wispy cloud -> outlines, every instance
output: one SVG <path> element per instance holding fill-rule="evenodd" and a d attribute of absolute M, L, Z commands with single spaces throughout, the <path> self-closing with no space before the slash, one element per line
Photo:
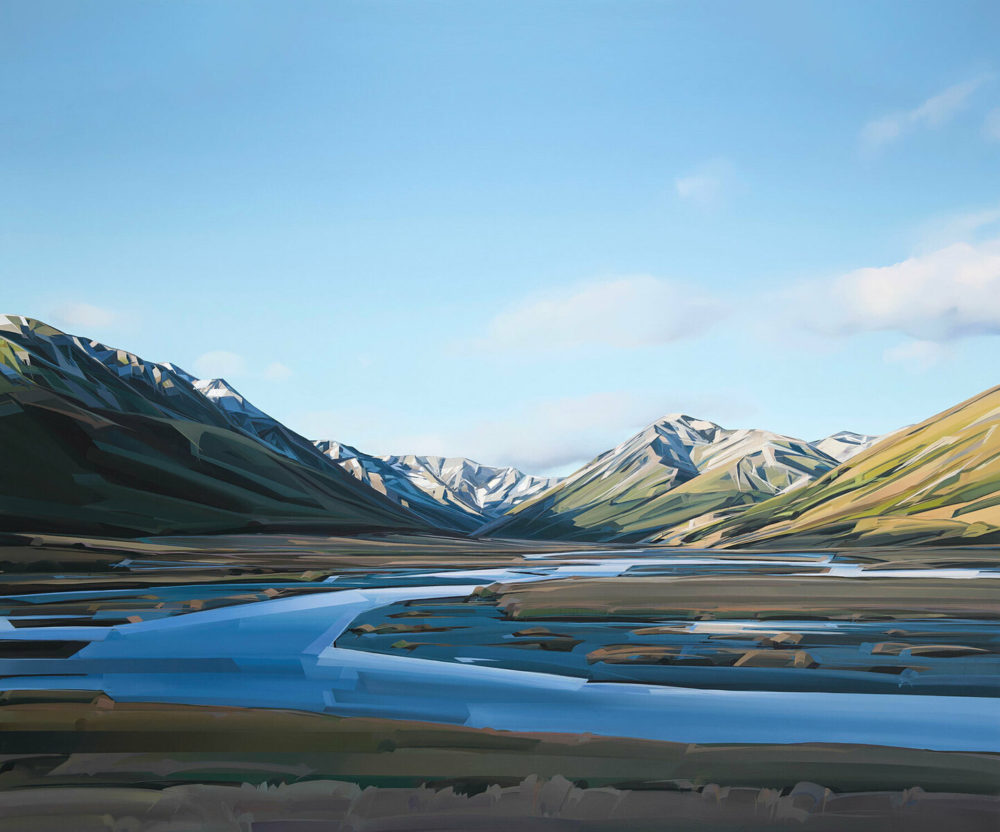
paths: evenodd
<path fill-rule="evenodd" d="M 273 381 L 282 381 L 288 379 L 293 373 L 289 367 L 279 361 L 275 361 L 268 364 L 264 369 L 262 375 L 266 380 Z"/>
<path fill-rule="evenodd" d="M 83 302 L 72 302 L 57 306 L 53 311 L 53 316 L 60 325 L 71 329 L 76 328 L 87 329 L 91 328 L 98 329 L 112 325 L 119 316 L 111 309 Z M 84 331 L 82 334 L 87 335 Z"/>
<path fill-rule="evenodd" d="M 484 420 L 456 440 L 470 448 L 468 453 L 480 454 L 488 464 L 513 465 L 530 473 L 545 472 L 582 464 L 607 449 L 623 441 L 633 432 L 679 406 L 667 396 L 638 394 L 627 392 L 599 392 L 580 396 L 558 398 L 527 404 L 509 420 Z"/>
<path fill-rule="evenodd" d="M 530 473 L 544 473 L 578 467 L 606 450 L 623 442 L 637 431 L 668 413 L 682 411 L 696 416 L 724 420 L 745 418 L 755 410 L 753 404 L 723 392 L 710 396 L 692 394 L 622 391 L 597 393 L 575 397 L 565 397 L 529 404 L 511 420 L 483 422 L 461 439 L 470 445 L 477 445 L 476 452 L 500 464 L 512 465 Z"/>
<path fill-rule="evenodd" d="M 712 207 L 719 204 L 732 184 L 734 177 L 732 164 L 725 159 L 716 159 L 705 163 L 694 170 L 674 180 L 675 193 L 680 199 L 704 208 Z"/>
<path fill-rule="evenodd" d="M 868 331 L 895 331 L 921 341 L 942 343 L 976 335 L 1000 334 L 1000 238 L 977 243 L 961 242 L 887 266 L 858 269 L 830 280 L 812 283 L 800 288 L 795 300 L 797 309 L 810 328 L 832 335 L 844 335 Z"/>
<path fill-rule="evenodd" d="M 255 367 L 239 353 L 223 350 L 217 350 L 204 353 L 195 359 L 193 366 L 196 375 L 201 378 L 222 378 L 227 380 L 257 378 L 272 382 L 282 382 L 293 375 L 292 369 L 278 361 L 273 361 L 262 367 Z"/>
<path fill-rule="evenodd" d="M 993 76 L 986 74 L 952 86 L 930 97 L 912 109 L 896 111 L 870 121 L 862 128 L 860 136 L 862 147 L 868 151 L 876 151 L 897 140 L 907 133 L 922 128 L 937 128 L 947 123 L 959 112 L 963 109 L 974 92 Z"/>
<path fill-rule="evenodd" d="M 511 465 L 531 474 L 549 474 L 575 468 L 627 439 L 639 429 L 670 412 L 683 411 L 693 415 L 728 422 L 749 418 L 756 411 L 753 403 L 723 392 L 713 396 L 652 391 L 610 391 L 524 402 L 492 418 L 474 420 L 456 427 L 437 426 L 435 432 L 417 433 L 405 422 L 391 422 L 384 412 L 368 412 L 348 405 L 342 410 L 305 413 L 291 421 L 295 429 L 312 438 L 335 438 L 374 454 L 405 453 L 468 457 L 487 465 Z"/>
<path fill-rule="evenodd" d="M 204 353 L 194 360 L 194 365 L 195 374 L 201 378 L 223 378 L 230 380 L 242 377 L 247 373 L 247 363 L 241 355 L 233 352 L 222 350 L 216 350 Z"/>
<path fill-rule="evenodd" d="M 1000 232 L 1000 204 L 989 207 L 955 214 L 936 217 L 917 226 L 914 233 L 915 250 L 919 253 L 930 252 L 958 242 L 975 242 L 995 236 Z"/>
<path fill-rule="evenodd" d="M 1000 141 L 1000 108 L 995 108 L 987 114 L 984 124 L 984 131 L 987 138 L 996 141 Z"/>
<path fill-rule="evenodd" d="M 645 275 L 638 275 L 579 284 L 557 291 L 533 297 L 498 314 L 488 325 L 488 336 L 479 346 L 492 350 L 570 349 L 590 345 L 630 348 L 662 344 L 697 335 L 706 330 L 724 311 L 720 303 L 699 290 L 679 282 Z"/>
<path fill-rule="evenodd" d="M 942 362 L 951 356 L 952 350 L 949 345 L 933 341 L 921 340 L 908 340 L 885 350 L 882 358 L 888 363 L 897 363 L 912 371 L 922 372 Z"/>

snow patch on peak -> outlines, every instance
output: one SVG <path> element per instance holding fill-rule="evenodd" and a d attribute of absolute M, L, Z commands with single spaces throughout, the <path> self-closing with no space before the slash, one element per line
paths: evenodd
<path fill-rule="evenodd" d="M 826 454 L 841 463 L 846 461 L 855 455 L 877 443 L 883 437 L 856 433 L 849 431 L 840 431 L 810 443 L 813 447 Z"/>
<path fill-rule="evenodd" d="M 467 458 L 409 454 L 373 456 L 331 439 L 314 442 L 319 450 L 353 475 L 373 485 L 377 482 L 388 496 L 398 500 L 405 499 L 410 508 L 427 516 L 435 515 L 448 517 L 456 527 L 468 530 L 499 516 L 515 506 L 558 482 L 558 478 L 538 477 L 525 474 L 514 468 L 487 466 Z M 469 519 L 474 517 L 476 522 L 470 526 Z"/>

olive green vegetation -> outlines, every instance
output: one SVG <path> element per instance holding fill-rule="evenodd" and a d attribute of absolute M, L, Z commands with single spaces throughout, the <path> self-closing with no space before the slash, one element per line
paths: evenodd
<path fill-rule="evenodd" d="M 345 570 L 377 570 L 392 569 L 527 566 L 536 563 L 523 557 L 530 554 L 589 551 L 609 552 L 617 547 L 506 540 L 477 540 L 447 535 L 382 533 L 350 536 L 311 534 L 305 532 L 150 536 L 139 538 L 118 538 L 47 533 L 28 534 L 0 533 L 0 579 L 7 586 L 20 581 L 51 582 L 53 590 L 65 589 L 75 582 L 101 582 L 112 588 L 131 572 L 125 562 L 142 563 L 141 581 L 152 586 L 203 581 L 213 583 L 259 579 L 263 575 L 312 581 Z M 172 565 L 185 565 L 181 572 Z"/>
<path fill-rule="evenodd" d="M 690 788 L 710 783 L 788 789 L 805 779 L 841 791 L 874 791 L 920 787 L 927 790 L 988 794 L 1000 793 L 1000 755 L 822 743 L 704 745 L 569 734 L 500 731 L 377 718 L 348 718 L 284 710 L 146 703 L 119 703 L 100 693 L 84 691 L 25 691 L 0 694 L 0 754 L 9 755 L 0 777 L 0 790 L 22 786 L 63 786 L 107 780 L 123 783 L 204 781 L 283 782 L 333 776 L 367 785 L 417 786 L 424 783 L 480 785 L 515 782 L 530 775 L 549 777 L 560 775 L 596 786 L 644 785 L 648 788 Z M 53 756 L 46 763 L 36 759 L 40 751 Z M 81 755 L 75 765 L 65 764 L 72 755 Z M 11 758 L 22 755 L 21 766 Z"/>
<path fill-rule="evenodd" d="M 1000 388 L 995 387 L 917 425 L 900 430 L 839 465 L 807 444 L 768 434 L 767 457 L 751 446 L 748 454 L 719 464 L 702 465 L 693 454 L 689 470 L 669 457 L 657 458 L 654 445 L 646 443 L 643 458 L 623 454 L 621 448 L 602 455 L 565 481 L 517 507 L 484 532 L 526 538 L 658 543 L 714 548 L 766 548 L 770 549 L 990 545 L 1000 544 Z"/>
<path fill-rule="evenodd" d="M 664 525 L 677 526 L 708 514 L 738 512 L 769 497 L 789 484 L 787 475 L 781 471 L 767 471 L 757 480 L 748 475 L 747 469 L 753 467 L 749 460 L 744 459 L 730 467 L 709 470 L 667 492 L 623 513 L 616 518 L 624 532 L 616 538 L 623 542 L 649 539 L 653 529 L 660 530 Z M 824 461 L 801 457 L 799 465 L 817 475 L 830 469 Z"/>
<path fill-rule="evenodd" d="M 12 690 L 0 695 L 0 832 L 42 832 L 128 830 L 364 829 L 368 832 L 483 830 L 641 832 L 662 828 L 734 832 L 793 829 L 797 832 L 984 831 L 1000 823 L 1000 755 L 843 744 L 689 744 L 582 735 L 498 731 L 402 720 L 351 718 L 283 710 L 115 701 L 98 691 Z M 109 615 L 186 614 L 220 604 L 253 603 L 307 590 L 330 573 L 346 578 L 420 566 L 538 565 L 523 556 L 559 546 L 421 536 L 336 537 L 277 534 L 157 537 L 124 540 L 49 534 L 0 534 L 0 567 L 6 596 L 72 590 L 71 596 L 28 599 L 36 622 L 46 615 L 94 618 L 93 625 L 109 626 Z M 494 614 L 498 603 L 513 617 L 571 617 L 649 619 L 652 628 L 635 630 L 644 639 L 663 628 L 664 611 L 683 618 L 801 616 L 804 602 L 813 617 L 925 616 L 997 617 L 998 580 L 857 579 L 761 573 L 705 579 L 648 575 L 641 578 L 569 579 L 487 588 L 452 604 Z M 846 558 L 877 567 L 901 561 L 948 565 L 996 558 L 996 552 L 882 550 L 854 552 Z M 757 663 L 765 652 L 791 660 L 796 671 L 807 643 L 782 630 L 745 653 Z M 418 628 L 409 616 L 424 611 L 414 604 L 387 639 Z M 613 665 L 618 655 L 612 646 L 585 659 Z M 895 650 L 916 644 L 913 631 L 883 646 Z M 76 590 L 136 589 L 80 598 Z M 578 561 L 580 545 L 550 564 Z M 545 629 L 519 625 L 522 638 Z M 206 596 L 208 583 L 221 584 L 219 595 Z M 159 593 L 189 582 L 190 592 Z M 648 648 L 632 644 L 629 657 Z"/>
<path fill-rule="evenodd" d="M 423 521 L 361 483 L 322 456 L 309 441 L 265 418 L 258 424 L 229 415 L 194 388 L 191 377 L 173 366 L 147 363 L 129 353 L 70 336 L 37 321 L 0 316 L 0 448 L 4 449 L 0 477 L 0 530 L 59 531 L 87 534 L 128 535 L 273 529 L 357 530 L 428 529 Z"/>
<path fill-rule="evenodd" d="M 0 530 L 124 536 L 272 531 L 341 533 L 433 531 L 427 521 L 352 477 L 303 438 L 251 407 L 240 413 L 217 405 L 195 387 L 195 380 L 173 365 L 148 363 L 129 353 L 65 334 L 38 321 L 0 316 Z M 1000 388 L 994 388 L 918 425 L 901 430 L 841 464 L 808 444 L 761 431 L 729 431 L 690 417 L 668 417 L 478 532 L 482 536 L 578 541 L 653 542 L 709 548 L 824 548 L 992 545 L 1000 542 Z M 679 438 L 686 431 L 700 434 L 692 444 Z"/>
<path fill-rule="evenodd" d="M 542 539 L 632 542 L 644 541 L 667 529 L 710 514 L 729 514 L 769 498 L 796 483 L 814 479 L 837 465 L 835 460 L 803 442 L 763 431 L 726 431 L 713 425 L 712 442 L 680 451 L 673 433 L 676 424 L 668 418 L 647 428 L 624 445 L 605 453 L 565 480 L 513 509 L 498 521 L 480 530 L 480 534 Z M 676 422 L 695 421 L 681 416 Z"/>
<path fill-rule="evenodd" d="M 696 528 L 667 528 L 654 538 L 668 543 L 718 547 L 767 547 L 771 548 L 997 544 L 1000 538 L 1000 387 L 993 388 L 917 425 L 896 432 L 801 489 L 769 499 L 724 519 L 707 518 Z"/>
<path fill-rule="evenodd" d="M 713 832 L 790 829 L 806 832 L 877 832 L 889 828 L 926 832 L 994 829 L 1000 817 L 1000 755 L 837 744 L 751 745 L 700 745 L 571 735 L 504 732 L 403 721 L 341 718 L 288 711 L 116 702 L 100 694 L 50 691 L 0 697 L 0 799 L 1 832 L 131 829 L 208 829 L 231 832 L 249 829 L 363 829 L 372 832 L 448 830 L 638 832 L 665 827 Z"/>
<path fill-rule="evenodd" d="M 735 577 L 717 576 L 572 578 L 520 584 L 497 584 L 479 591 L 477 596 L 494 600 L 505 614 L 517 620 L 598 618 L 660 621 L 665 618 L 700 619 L 743 619 L 762 620 L 788 618 L 832 619 L 875 618 L 890 620 L 952 618 L 997 620 L 1000 616 L 1000 579 L 981 578 L 974 581 L 927 577 L 912 578 L 890 577 L 841 578 L 828 576 L 783 576 L 746 574 Z"/>

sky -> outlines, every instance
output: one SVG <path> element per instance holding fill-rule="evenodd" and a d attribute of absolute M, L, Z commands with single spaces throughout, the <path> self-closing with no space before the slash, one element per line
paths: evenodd
<path fill-rule="evenodd" d="M 26 315 L 205 377 L 223 376 L 259 407 L 310 438 L 333 438 L 371 452 L 461 455 L 534 473 L 566 473 L 666 413 L 683 412 L 731 427 L 758 427 L 811 440 L 845 428 L 877 435 L 923 419 L 1000 381 L 1000 4 L 993 2 L 650 2 L 646 0 L 296 0 L 0 1 L 0 312 Z"/>

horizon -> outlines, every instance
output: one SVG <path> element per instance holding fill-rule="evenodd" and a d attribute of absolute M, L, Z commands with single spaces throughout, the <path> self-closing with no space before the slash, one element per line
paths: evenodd
<path fill-rule="evenodd" d="M 207 378 L 223 377 L 253 404 L 309 439 L 333 439 L 372 454 L 459 456 L 544 476 L 568 473 L 667 413 L 679 411 L 729 427 L 752 426 L 811 441 L 844 430 L 877 436 L 916 423 L 994 386 L 1000 329 L 1000 87 L 994 39 L 1000 8 L 990 2 L 919 8 L 903 3 L 677 5 L 657 2 L 511 2 L 500 5 L 303 2 L 294 18 L 274 4 L 107 3 L 86 12 L 42 4 L 7 6 L 2 60 L 9 112 L 3 131 L 5 305 L 62 329 Z"/>
<path fill-rule="evenodd" d="M 580 471 L 601 456 L 627 443 L 637 435 L 660 423 L 687 420 L 705 423 L 729 432 L 768 432 L 769 428 L 721 425 L 692 413 L 681 411 L 674 411 L 662 415 L 580 464 L 556 473 L 540 474 L 529 471 L 519 471 L 530 476 L 564 479 Z M 121 346 L 101 343 L 81 333 L 71 333 L 59 330 L 62 335 L 97 343 L 109 349 L 123 351 L 144 362 L 164 365 L 192 378 L 196 382 L 221 383 L 233 393 L 241 397 L 247 405 L 256 407 L 253 401 L 234 385 L 222 377 L 197 378 L 182 367 L 170 362 L 154 362 Z M 316 444 L 324 442 L 339 444 L 357 451 L 384 458 L 410 456 L 426 459 L 464 460 L 483 467 L 494 468 L 514 467 L 497 465 L 463 455 L 426 454 L 416 451 L 394 454 L 383 454 L 373 453 L 334 438 L 302 436 Z M 780 435 L 784 438 L 799 441 L 815 446 L 826 440 L 846 434 L 860 438 L 880 441 L 905 428 L 913 426 L 926 420 L 919 419 L 878 435 L 868 435 L 848 430 L 836 431 L 825 436 L 808 439 L 801 437 Z M 54 328 L 51 324 L 33 317 L 0 312 L 0 318 L 16 318 Z M 989 388 L 970 397 L 975 399 L 994 388 Z M 966 401 L 951 405 L 948 409 Z M 941 415 L 937 413 L 925 418 Z"/>

